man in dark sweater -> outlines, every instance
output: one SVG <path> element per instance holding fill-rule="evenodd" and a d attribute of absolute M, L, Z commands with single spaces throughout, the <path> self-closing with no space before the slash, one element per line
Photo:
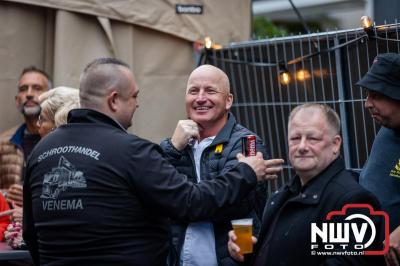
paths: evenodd
<path fill-rule="evenodd" d="M 139 91 L 129 66 L 118 60 L 110 58 L 97 59 L 88 65 L 81 76 L 80 87 L 80 102 L 82 109 L 72 110 L 69 115 L 68 124 L 61 126 L 38 143 L 29 159 L 24 187 L 24 210 L 23 235 L 36 265 L 145 265 L 160 266 L 165 264 L 170 242 L 170 233 L 167 217 L 192 220 L 205 219 L 222 208 L 228 208 L 239 201 L 256 186 L 257 180 L 266 179 L 267 167 L 260 152 L 255 158 L 239 156 L 239 162 L 229 171 L 213 180 L 199 184 L 191 183 L 163 158 L 159 146 L 126 132 L 131 123 L 132 116 L 138 106 L 137 99 Z"/>

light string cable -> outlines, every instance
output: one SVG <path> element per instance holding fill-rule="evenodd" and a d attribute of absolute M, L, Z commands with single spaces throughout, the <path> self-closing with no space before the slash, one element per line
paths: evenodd
<path fill-rule="evenodd" d="M 282 61 L 274 62 L 263 62 L 247 61 L 232 59 L 223 58 L 219 58 L 214 55 L 213 51 L 220 50 L 222 47 L 215 48 L 212 46 L 205 46 L 202 55 L 198 61 L 198 65 L 200 65 L 202 61 L 206 62 L 210 59 L 215 61 L 226 62 L 224 63 L 242 64 L 259 67 L 274 67 L 278 66 L 282 69 L 282 65 L 288 66 L 289 65 L 293 65 L 324 53 L 328 53 L 333 51 L 344 47 L 349 46 L 359 41 L 370 40 L 380 40 L 387 41 L 400 42 L 400 40 L 378 36 L 377 30 L 381 30 L 383 26 L 375 27 L 373 22 L 368 16 L 362 16 L 361 19 L 361 23 L 363 27 L 365 34 L 344 43 L 339 44 L 330 48 L 316 51 L 300 57 L 295 58 L 286 62 Z"/>

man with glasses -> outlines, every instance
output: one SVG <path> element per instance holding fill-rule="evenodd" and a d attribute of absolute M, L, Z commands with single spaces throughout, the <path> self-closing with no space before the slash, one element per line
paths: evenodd
<path fill-rule="evenodd" d="M 36 123 L 41 110 L 38 99 L 39 95 L 51 88 L 51 81 L 49 75 L 43 71 L 33 66 L 23 69 L 18 82 L 18 91 L 15 97 L 16 105 L 18 109 L 22 114 L 24 118 L 24 123 L 18 127 L 11 128 L 0 135 L 0 189 L 6 197 L 9 202 L 14 202 L 16 206 L 22 206 L 22 186 L 20 185 L 23 175 L 25 161 L 34 147 L 40 139 Z"/>

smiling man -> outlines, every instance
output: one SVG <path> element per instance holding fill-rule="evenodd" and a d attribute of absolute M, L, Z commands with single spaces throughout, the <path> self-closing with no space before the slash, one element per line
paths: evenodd
<path fill-rule="evenodd" d="M 49 76 L 43 71 L 33 66 L 23 69 L 18 82 L 18 91 L 15 97 L 16 105 L 18 109 L 22 114 L 24 118 L 24 123 L 18 127 L 11 128 L 0 135 L 0 189 L 6 194 L 9 201 L 13 201 L 20 206 L 22 205 L 22 186 L 19 185 L 23 176 L 23 166 L 29 154 L 40 139 L 36 123 L 41 110 L 38 99 L 39 95 L 51 88 L 51 81 Z"/>
<path fill-rule="evenodd" d="M 229 80 L 226 74 L 218 68 L 210 65 L 202 65 L 194 70 L 188 79 L 185 99 L 186 109 L 188 119 L 179 121 L 171 139 L 164 140 L 161 144 L 166 156 L 179 172 L 186 174 L 192 182 L 200 183 L 205 180 L 211 180 L 230 169 L 237 163 L 236 154 L 241 152 L 241 137 L 256 134 L 236 122 L 235 117 L 229 111 L 233 102 L 233 96 L 230 92 Z M 239 218 L 252 217 L 256 235 L 259 229 L 259 223 L 262 209 L 266 201 L 267 191 L 266 184 L 259 184 L 257 188 L 244 200 L 240 203 L 216 214 L 210 220 L 193 223 L 181 220 L 173 222 L 172 230 L 174 247 L 170 255 L 170 265 L 232 265 L 237 263 L 230 258 L 227 249 L 227 234 L 231 227 L 230 220 Z M 269 179 L 274 179 L 282 167 L 283 159 L 269 160 Z M 257 137 L 256 141 L 257 151 L 261 151 L 266 159 L 267 155 L 261 139 Z"/>

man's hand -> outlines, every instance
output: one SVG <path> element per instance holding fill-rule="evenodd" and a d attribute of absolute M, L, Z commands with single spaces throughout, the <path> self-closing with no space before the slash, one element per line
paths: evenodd
<path fill-rule="evenodd" d="M 235 242 L 237 238 L 233 230 L 230 230 L 228 234 L 229 238 L 228 243 L 228 250 L 231 257 L 236 260 L 242 262 L 244 261 L 244 257 L 241 253 L 240 255 L 240 248 Z M 257 241 L 257 239 L 253 236 L 252 237 L 252 241 L 254 245 Z"/>
<path fill-rule="evenodd" d="M 23 189 L 22 185 L 16 184 L 14 184 L 10 186 L 7 193 L 7 200 L 10 204 L 12 202 L 18 207 L 22 207 L 23 205 Z"/>
<path fill-rule="evenodd" d="M 399 260 L 400 256 L 400 226 L 399 226 L 390 234 L 390 238 L 389 251 L 385 256 L 386 264 L 390 266 L 399 266 L 400 264 Z"/>
<path fill-rule="evenodd" d="M 272 180 L 277 178 L 277 173 L 282 170 L 282 165 L 283 161 L 282 159 L 278 159 L 264 160 L 261 152 L 257 152 L 256 156 L 252 156 L 246 157 L 243 154 L 239 153 L 237 154 L 237 158 L 239 162 L 243 162 L 247 164 L 251 167 L 252 167 L 257 176 L 257 180 L 260 181 L 268 180 Z"/>
<path fill-rule="evenodd" d="M 192 120 L 180 120 L 178 123 L 173 135 L 171 139 L 171 142 L 176 149 L 180 151 L 184 149 L 187 145 L 191 139 L 198 139 L 200 138 L 199 133 L 199 128 L 197 124 L 197 123 Z"/>
<path fill-rule="evenodd" d="M 272 180 L 277 179 L 278 175 L 277 174 L 283 170 L 283 166 L 284 160 L 282 159 L 268 159 L 270 160 L 265 160 L 266 168 L 267 166 L 265 178 L 267 180 Z"/>

